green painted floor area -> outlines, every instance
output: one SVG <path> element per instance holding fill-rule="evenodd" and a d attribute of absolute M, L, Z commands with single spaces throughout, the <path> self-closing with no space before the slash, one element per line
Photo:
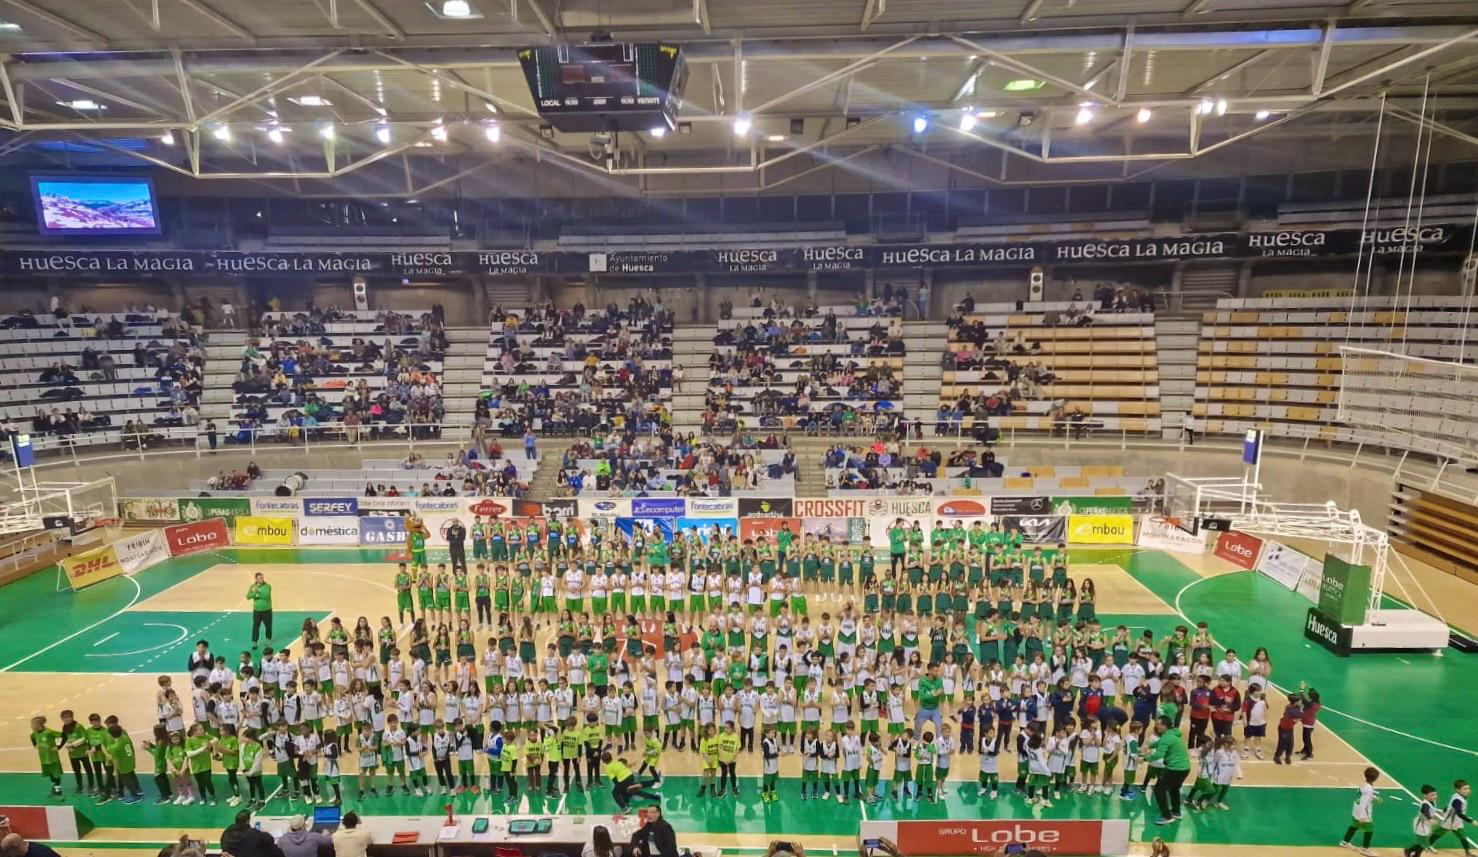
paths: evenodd
<path fill-rule="evenodd" d="M 669 777 L 661 787 L 664 813 L 678 831 L 690 833 L 784 832 L 791 835 L 836 836 L 843 847 L 854 838 L 861 819 L 1038 818 L 1129 818 L 1133 839 L 1163 837 L 1169 841 L 1204 844 L 1329 845 L 1342 833 L 1353 795 L 1349 790 L 1318 788 L 1233 788 L 1228 797 L 1229 811 L 1186 812 L 1183 821 L 1162 828 L 1151 823 L 1157 814 L 1143 797 L 1128 802 L 1115 796 L 1069 794 L 1048 809 L 1028 807 L 1007 783 L 995 800 L 977 795 L 976 783 L 952 782 L 939 802 L 887 798 L 863 808 L 855 800 L 843 805 L 833 799 L 801 799 L 798 779 L 782 779 L 779 802 L 761 802 L 758 779 L 741 777 L 741 795 L 720 798 L 696 796 L 700 782 L 693 777 Z M 396 795 L 361 798 L 353 782 L 344 782 L 344 807 L 368 815 L 423 815 L 441 813 L 448 802 L 462 815 L 562 813 L 599 816 L 619 811 L 607 787 L 563 796 L 530 795 L 520 777 L 520 797 L 512 803 L 503 795 Z M 132 806 L 114 802 L 100 806 L 84 795 L 72 796 L 68 795 L 90 822 L 99 827 L 225 828 L 237 811 L 221 802 L 216 807 L 155 805 L 153 783 L 145 782 L 146 801 Z M 1410 803 L 1388 801 L 1377 806 L 1377 846 L 1407 845 Z M 0 792 L 22 799 L 33 792 L 38 803 L 46 801 L 45 781 L 38 775 L 0 775 Z M 307 804 L 276 797 L 263 812 L 269 816 L 306 812 Z M 229 795 L 224 777 L 215 777 L 219 797 Z"/>
<path fill-rule="evenodd" d="M 17 672 L 121 673 L 132 672 L 182 671 L 198 639 L 207 639 L 214 654 L 225 657 L 234 669 L 241 651 L 250 649 L 250 615 L 242 612 L 129 611 L 109 617 L 85 634 L 71 638 L 16 667 Z M 297 632 L 306 618 L 322 620 L 329 611 L 316 612 L 274 611 L 274 626 L 278 639 L 293 645 L 298 639 Z"/>
<path fill-rule="evenodd" d="M 1326 706 L 1320 721 L 1410 789 L 1429 781 L 1446 792 L 1454 777 L 1472 778 L 1477 750 L 1472 736 L 1471 689 L 1478 686 L 1478 659 L 1449 650 L 1445 655 L 1363 655 L 1342 659 L 1302 639 L 1306 600 L 1253 573 L 1201 577 L 1168 554 L 1112 549 L 1073 550 L 1073 561 L 1118 565 L 1180 614 L 1101 616 L 1105 626 L 1124 624 L 1162 636 L 1182 622 L 1207 621 L 1220 643 L 1235 647 L 1246 657 L 1260 644 L 1273 652 L 1275 684 L 1294 687 L 1303 680 L 1321 689 Z M 57 590 L 55 575 L 46 571 L 0 589 L 0 599 L 25 608 L 7 611 L 6 634 L 0 634 L 0 670 L 64 670 L 76 672 L 124 672 L 158 663 L 182 666 L 194 638 L 205 635 L 230 661 L 245 641 L 247 623 L 221 622 L 222 613 L 130 613 L 114 619 L 114 614 L 220 563 L 383 563 L 384 550 L 289 550 L 236 548 L 171 560 L 138 575 L 112 580 L 78 593 Z M 1136 839 L 1158 835 L 1187 844 L 1328 845 L 1343 832 L 1359 772 L 1352 766 L 1350 788 L 1233 787 L 1230 812 L 1192 814 L 1169 828 L 1145 827 L 1147 804 L 1108 797 L 1071 795 L 1049 810 L 1030 810 L 1007 789 L 996 802 L 976 797 L 974 784 L 954 783 L 941 804 L 887 801 L 865 808 L 870 818 L 1055 817 L 1129 817 Z M 835 835 L 844 850 L 865 810 L 854 804 L 800 800 L 798 780 L 783 780 L 781 801 L 770 805 L 759 801 L 756 780 L 746 780 L 740 798 L 698 799 L 695 779 L 673 777 L 664 787 L 664 808 L 679 831 Z M 223 804 L 213 808 L 109 804 L 100 807 L 81 795 L 75 804 L 95 825 L 109 827 L 225 827 L 235 811 Z M 517 805 L 499 804 L 498 811 L 608 814 L 617 809 L 607 790 L 558 798 L 522 795 Z M 1376 813 L 1378 846 L 1406 845 L 1413 803 L 1390 789 Z M 403 815 L 441 811 L 444 798 L 396 796 L 363 801 L 347 783 L 346 804 L 363 812 Z M 0 793 L 11 799 L 47 803 L 45 781 L 36 774 L 0 774 Z M 452 801 L 462 814 L 491 813 L 495 806 L 489 795 L 453 797 Z M 297 628 L 304 614 L 278 614 L 280 633 Z M 277 798 L 266 812 L 282 815 L 305 807 Z M 974 756 L 961 756 L 958 765 L 974 766 Z M 146 793 L 156 794 L 146 775 Z M 216 778 L 224 797 L 225 779 Z"/>

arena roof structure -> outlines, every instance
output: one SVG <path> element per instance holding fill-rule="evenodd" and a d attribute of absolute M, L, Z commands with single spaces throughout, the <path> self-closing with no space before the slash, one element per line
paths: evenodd
<path fill-rule="evenodd" d="M 880 152 L 893 152 L 987 181 L 1120 180 L 1172 162 L 1281 147 L 1307 156 L 1311 146 L 1364 149 L 1383 122 L 1428 130 L 1441 147 L 1478 143 L 1478 11 L 1471 2 L 1243 0 L 478 0 L 115 0 L 0 0 L 0 158 L 27 166 L 154 166 L 189 178 L 335 181 L 366 170 L 390 188 L 419 161 L 435 160 L 445 178 L 519 159 L 552 163 L 622 188 L 644 190 L 680 176 L 734 177 L 726 188 L 754 190 Z M 515 52 L 529 46 L 592 40 L 681 44 L 690 70 L 685 97 L 672 132 L 567 133 L 555 130 L 537 111 Z"/>

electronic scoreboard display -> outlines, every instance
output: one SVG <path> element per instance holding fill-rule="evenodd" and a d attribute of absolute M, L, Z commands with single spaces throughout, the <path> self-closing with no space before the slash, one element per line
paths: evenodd
<path fill-rule="evenodd" d="M 674 127 L 688 73 L 681 48 L 677 45 L 653 43 L 601 43 L 597 44 L 537 46 L 520 50 L 518 55 L 535 104 L 541 116 L 560 131 L 648 130 L 657 126 Z"/>

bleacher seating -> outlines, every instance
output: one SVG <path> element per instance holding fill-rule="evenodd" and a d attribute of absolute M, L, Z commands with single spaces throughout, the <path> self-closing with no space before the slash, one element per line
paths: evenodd
<path fill-rule="evenodd" d="M 1387 371 L 1391 364 L 1377 358 L 1359 358 L 1346 367 L 1339 349 L 1346 345 L 1447 362 L 1473 358 L 1473 351 L 1462 346 L 1473 330 L 1459 297 L 1416 296 L 1410 299 L 1361 298 L 1352 313 L 1350 298 L 1295 299 L 1281 298 L 1220 300 L 1216 310 L 1204 314 L 1198 350 L 1194 415 L 1201 420 L 1202 430 L 1210 434 L 1239 434 L 1257 426 L 1276 436 L 1348 442 L 1380 442 L 1383 435 L 1387 446 L 1451 455 L 1457 450 L 1478 448 L 1474 374 L 1453 372 L 1435 364 L 1411 363 L 1412 374 L 1398 376 Z M 1367 414 L 1386 410 L 1383 433 L 1370 426 L 1337 424 L 1342 373 L 1348 369 L 1347 387 Z"/>
<path fill-rule="evenodd" d="M 575 443 L 564 453 L 557 482 L 569 495 L 592 496 L 621 496 L 650 495 L 671 492 L 688 496 L 721 494 L 725 496 L 794 496 L 796 486 L 794 452 L 785 446 L 762 448 L 713 439 L 692 439 L 679 436 L 647 438 L 613 436 Z"/>
<path fill-rule="evenodd" d="M 930 494 L 937 496 L 971 496 L 1031 493 L 1039 494 L 1134 495 L 1147 489 L 1145 477 L 1126 477 L 1121 465 L 1057 466 L 1053 465 L 1011 466 L 1006 458 L 988 450 L 956 449 L 936 464 L 930 456 L 914 455 L 880 457 L 876 448 L 833 446 L 822 462 L 829 495 L 833 496 L 885 496 L 891 493 Z"/>
<path fill-rule="evenodd" d="M 948 350 L 944 356 L 936 429 L 943 433 L 977 433 L 982 421 L 999 431 L 1085 431 L 1098 429 L 1134 433 L 1160 432 L 1160 406 L 1153 313 L 1084 313 L 1081 307 L 1065 304 L 1028 304 L 1021 310 L 1010 304 L 977 306 L 974 312 L 952 320 Z"/>
<path fill-rule="evenodd" d="M 483 430 L 511 437 L 522 436 L 528 428 L 541 435 L 588 435 L 596 431 L 634 429 L 649 434 L 670 423 L 672 396 L 672 315 L 643 300 L 635 298 L 624 310 L 612 305 L 601 311 L 558 310 L 548 305 L 525 311 L 494 312 L 505 320 L 491 326 L 475 419 Z"/>
<path fill-rule="evenodd" d="M 899 308 L 867 303 L 856 305 L 823 306 L 799 311 L 781 305 L 735 308 L 719 324 L 710 369 L 704 421 L 708 430 L 731 431 L 740 420 L 757 427 L 868 434 L 890 430 L 895 416 L 902 413 L 904 348 Z"/>
<path fill-rule="evenodd" d="M 36 451 L 105 444 L 138 444 L 140 432 L 197 423 L 204 352 L 199 347 L 195 332 L 171 313 L 146 309 L 69 314 L 60 319 L 50 313 L 10 315 L 0 321 L 0 418 L 8 431 L 31 433 Z"/>
<path fill-rule="evenodd" d="M 262 337 L 247 341 L 233 385 L 233 422 L 238 430 L 294 426 L 304 427 L 341 422 L 363 425 L 372 436 L 385 425 L 441 424 L 443 413 L 440 390 L 446 339 L 438 319 L 430 312 L 401 313 L 378 311 L 314 310 L 310 312 L 267 312 L 262 319 Z"/>
<path fill-rule="evenodd" d="M 286 479 L 300 475 L 307 478 L 297 493 L 302 496 L 366 496 L 368 487 L 372 485 L 378 494 L 393 489 L 401 496 L 441 494 L 450 486 L 454 496 L 521 496 L 532 477 L 538 463 L 517 453 L 471 465 L 449 452 L 445 460 L 429 462 L 411 455 L 404 459 L 365 459 L 360 468 L 308 468 L 266 469 L 243 489 L 228 488 L 230 474 L 223 473 L 209 479 L 191 481 L 191 492 L 207 492 L 215 496 L 271 496 Z"/>

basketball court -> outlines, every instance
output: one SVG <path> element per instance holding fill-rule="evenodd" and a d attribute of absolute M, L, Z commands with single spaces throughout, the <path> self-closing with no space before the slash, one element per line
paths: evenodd
<path fill-rule="evenodd" d="M 746 792 L 738 799 L 697 800 L 698 768 L 694 755 L 670 750 L 663 756 L 664 810 L 684 839 L 732 849 L 761 848 L 779 831 L 798 836 L 809 848 L 852 851 L 859 819 L 995 817 L 1033 813 L 1051 818 L 1130 818 L 1135 842 L 1162 834 L 1206 854 L 1235 853 L 1225 846 L 1253 846 L 1261 854 L 1267 846 L 1326 846 L 1338 837 L 1362 769 L 1371 764 L 1382 770 L 1377 846 L 1406 845 L 1413 792 L 1424 781 L 1442 785 L 1471 774 L 1478 754 L 1463 736 L 1471 719 L 1459 694 L 1437 690 L 1476 686 L 1478 671 L 1467 659 L 1409 655 L 1371 655 L 1343 659 L 1304 642 L 1301 623 L 1308 602 L 1259 574 L 1237 571 L 1218 559 L 1135 549 L 1073 550 L 1073 577 L 1094 579 L 1101 622 L 1167 634 L 1177 625 L 1206 620 L 1220 645 L 1233 646 L 1246 658 L 1261 644 L 1274 652 L 1273 682 L 1280 688 L 1309 683 L 1326 699 L 1313 762 L 1278 767 L 1267 760 L 1247 759 L 1229 797 L 1231 812 L 1191 813 L 1173 828 L 1146 827 L 1149 806 L 1112 797 L 1072 795 L 1049 810 L 1028 810 L 1006 790 L 997 802 L 976 796 L 976 756 L 957 755 L 946 794 L 939 804 L 887 802 L 874 806 L 796 800 L 800 765 L 796 757 L 782 758 L 782 801 L 762 804 L 757 791 L 758 759 L 744 753 L 739 764 Z M 179 677 L 197 638 L 233 664 L 249 643 L 250 614 L 243 594 L 254 573 L 263 573 L 274 586 L 276 645 L 294 645 L 303 619 L 338 616 L 351 626 L 361 614 L 374 623 L 394 610 L 393 566 L 380 551 L 349 549 L 232 549 L 179 558 L 78 592 L 58 591 L 51 575 L 35 575 L 0 589 L 9 614 L 0 649 L 0 793 L 43 803 L 46 789 L 27 739 L 27 718 L 44 712 L 55 726 L 59 710 L 118 715 L 139 741 L 152 729 L 155 677 L 165 672 Z M 117 849 L 127 842 L 166 842 L 183 830 L 217 831 L 230 822 L 233 808 L 106 804 L 72 794 L 67 778 L 68 797 L 95 826 L 86 847 Z M 617 810 L 607 790 L 556 797 L 522 794 L 517 803 L 494 803 L 488 795 L 457 797 L 453 802 L 462 813 L 556 813 L 602 816 Z M 398 796 L 360 802 L 347 775 L 345 807 L 407 815 L 438 812 L 442 799 Z M 293 808 L 276 796 L 265 813 L 286 814 Z M 1014 778 L 1014 759 L 1002 755 L 1002 780 Z M 843 600 L 833 595 L 812 609 L 840 608 Z M 1283 699 L 1275 694 L 1270 715 L 1281 712 Z"/>

